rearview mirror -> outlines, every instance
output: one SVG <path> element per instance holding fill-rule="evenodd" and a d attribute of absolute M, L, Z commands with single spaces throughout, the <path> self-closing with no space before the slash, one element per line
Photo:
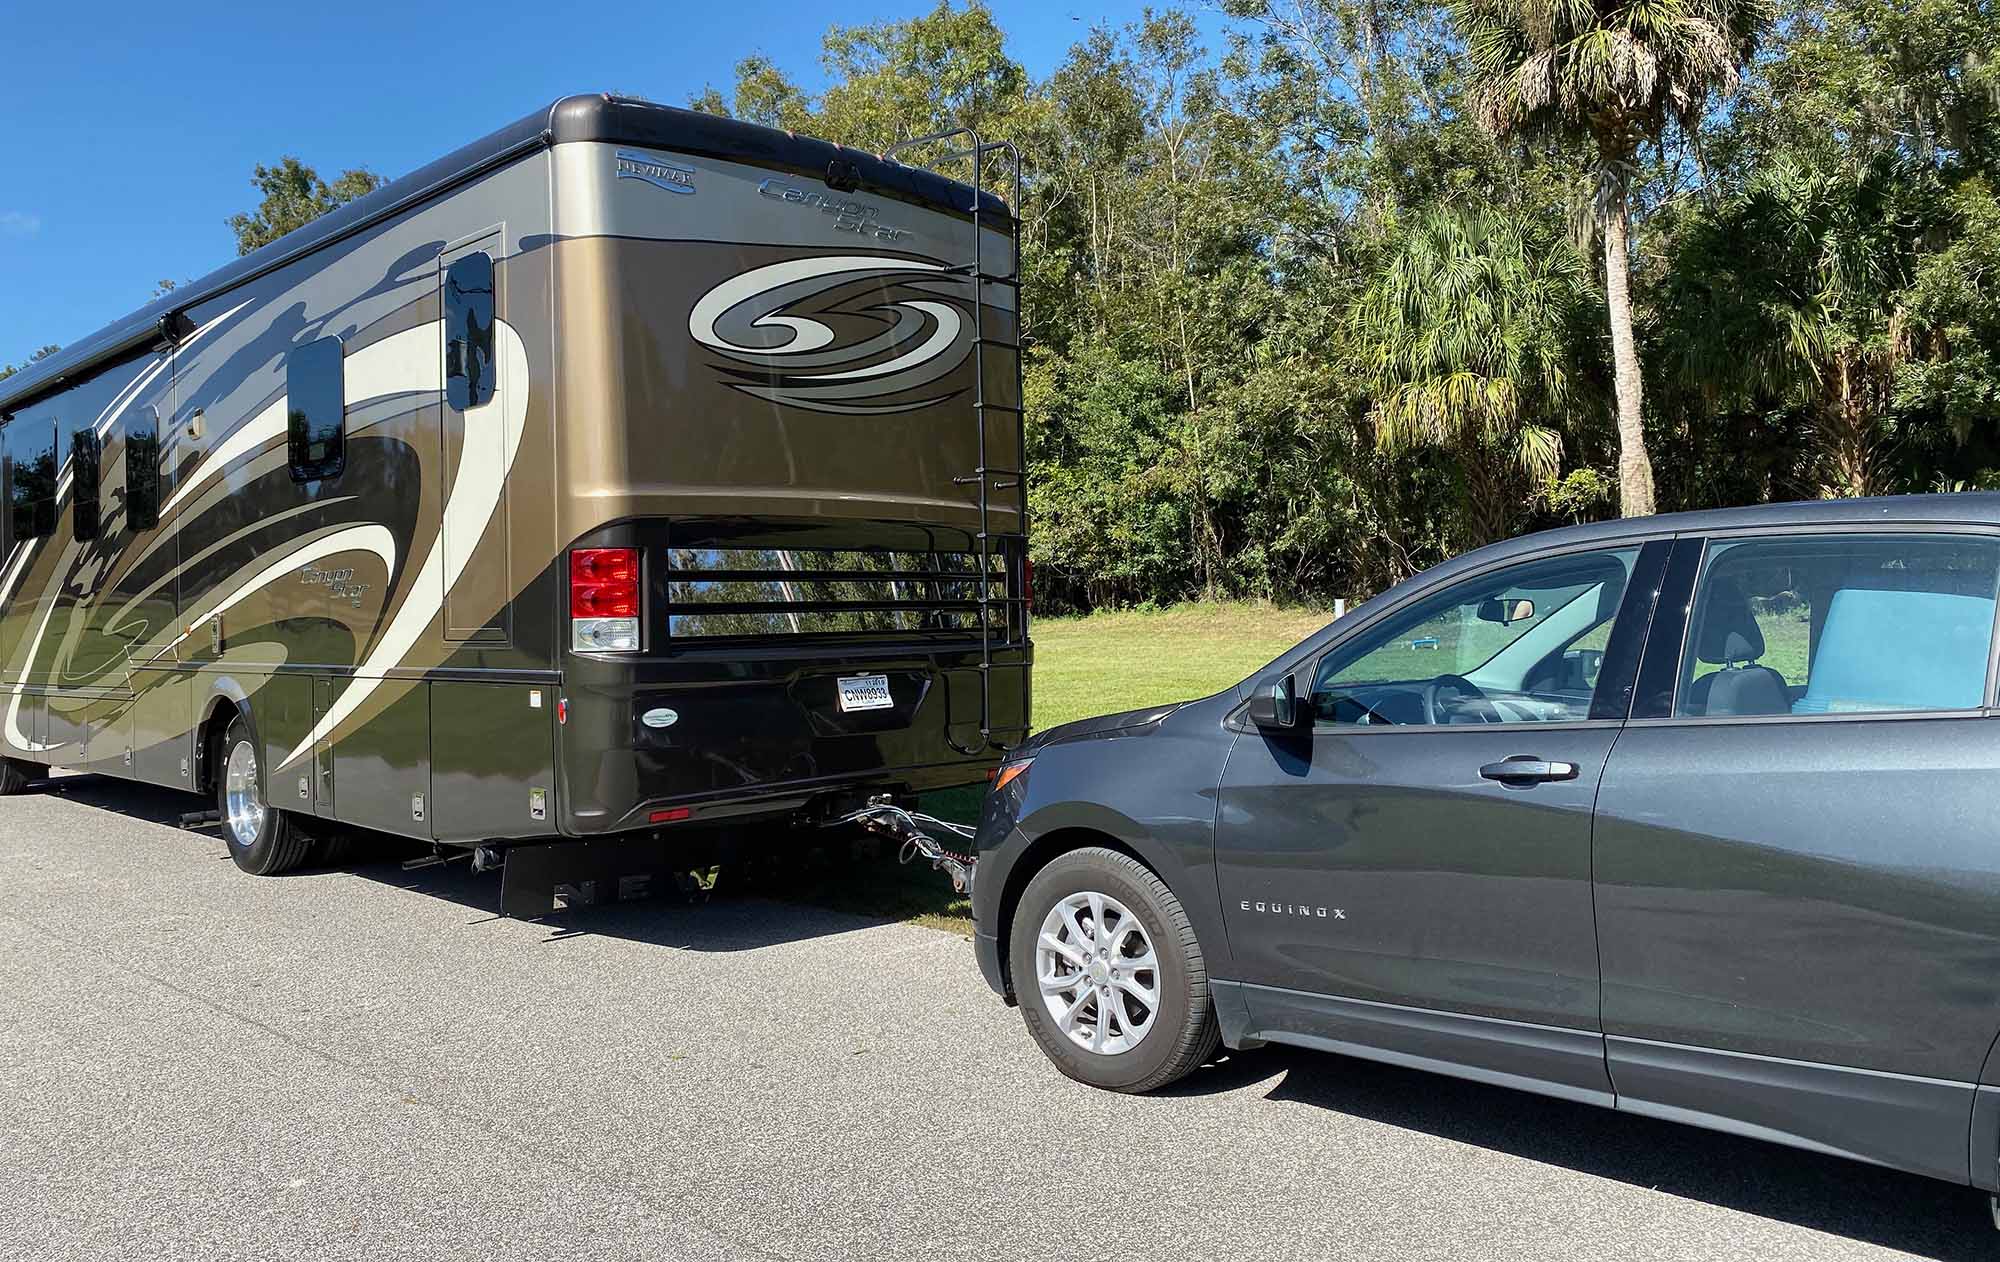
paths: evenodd
<path fill-rule="evenodd" d="M 1479 621 L 1504 625 L 1531 619 L 1535 616 L 1535 607 L 1532 600 L 1524 598 L 1489 597 L 1481 602 L 1477 610 L 1477 617 Z"/>
<path fill-rule="evenodd" d="M 1266 731 L 1292 731 L 1298 727 L 1301 714 L 1294 682 L 1290 674 L 1286 674 L 1264 684 L 1247 706 L 1246 717 L 1255 726 Z"/>

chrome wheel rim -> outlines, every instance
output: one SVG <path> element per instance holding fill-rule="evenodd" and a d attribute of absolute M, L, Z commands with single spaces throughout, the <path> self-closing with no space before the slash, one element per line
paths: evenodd
<path fill-rule="evenodd" d="M 1096 1054 L 1117 1055 L 1136 1048 L 1153 1028 L 1159 1005 L 1159 968 L 1154 946 L 1143 924 L 1123 903 L 1101 892 L 1087 891 L 1065 897 L 1050 910 L 1041 926 L 1036 949 L 1036 970 L 1041 1001 L 1058 1028 L 1074 1045 Z"/>
<path fill-rule="evenodd" d="M 247 848 L 255 843 L 263 832 L 266 810 L 259 785 L 256 752 L 249 741 L 240 741 L 230 750 L 225 771 L 225 815 L 232 842 L 239 847 Z"/>

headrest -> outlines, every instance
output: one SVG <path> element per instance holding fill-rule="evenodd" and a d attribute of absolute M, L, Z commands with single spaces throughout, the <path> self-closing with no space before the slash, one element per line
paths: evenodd
<path fill-rule="evenodd" d="M 1751 611 L 1748 599 L 1733 579 L 1718 579 L 1711 584 L 1706 600 L 1695 654 L 1701 662 L 1717 665 L 1752 661 L 1762 656 L 1765 649 L 1764 639 Z"/>

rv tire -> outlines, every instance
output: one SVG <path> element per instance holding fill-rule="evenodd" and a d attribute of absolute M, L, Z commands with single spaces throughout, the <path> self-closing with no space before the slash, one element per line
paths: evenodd
<path fill-rule="evenodd" d="M 248 716 L 240 712 L 229 722 L 216 751 L 214 766 L 216 798 L 222 833 L 234 863 L 242 870 L 253 875 L 275 875 L 295 869 L 305 861 L 314 843 L 304 830 L 295 827 L 287 813 L 269 805 L 265 771 L 259 760 L 261 747 Z"/>

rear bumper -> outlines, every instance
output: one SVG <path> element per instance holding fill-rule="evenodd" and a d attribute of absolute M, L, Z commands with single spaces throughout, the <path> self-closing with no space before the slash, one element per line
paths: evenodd
<path fill-rule="evenodd" d="M 795 814 L 824 801 L 867 792 L 918 793 L 982 781 L 1001 756 L 981 740 L 979 649 L 954 646 L 852 646 L 803 655 L 797 645 L 693 651 L 637 660 L 576 659 L 565 682 L 566 719 L 560 728 L 561 832 L 583 838 L 655 826 L 661 813 L 687 810 L 686 822 Z M 995 653 L 992 683 L 994 725 L 1025 723 L 1031 648 L 1020 645 Z M 858 674 L 884 674 L 893 703 L 889 708 L 846 713 L 839 708 L 837 679 Z"/>

